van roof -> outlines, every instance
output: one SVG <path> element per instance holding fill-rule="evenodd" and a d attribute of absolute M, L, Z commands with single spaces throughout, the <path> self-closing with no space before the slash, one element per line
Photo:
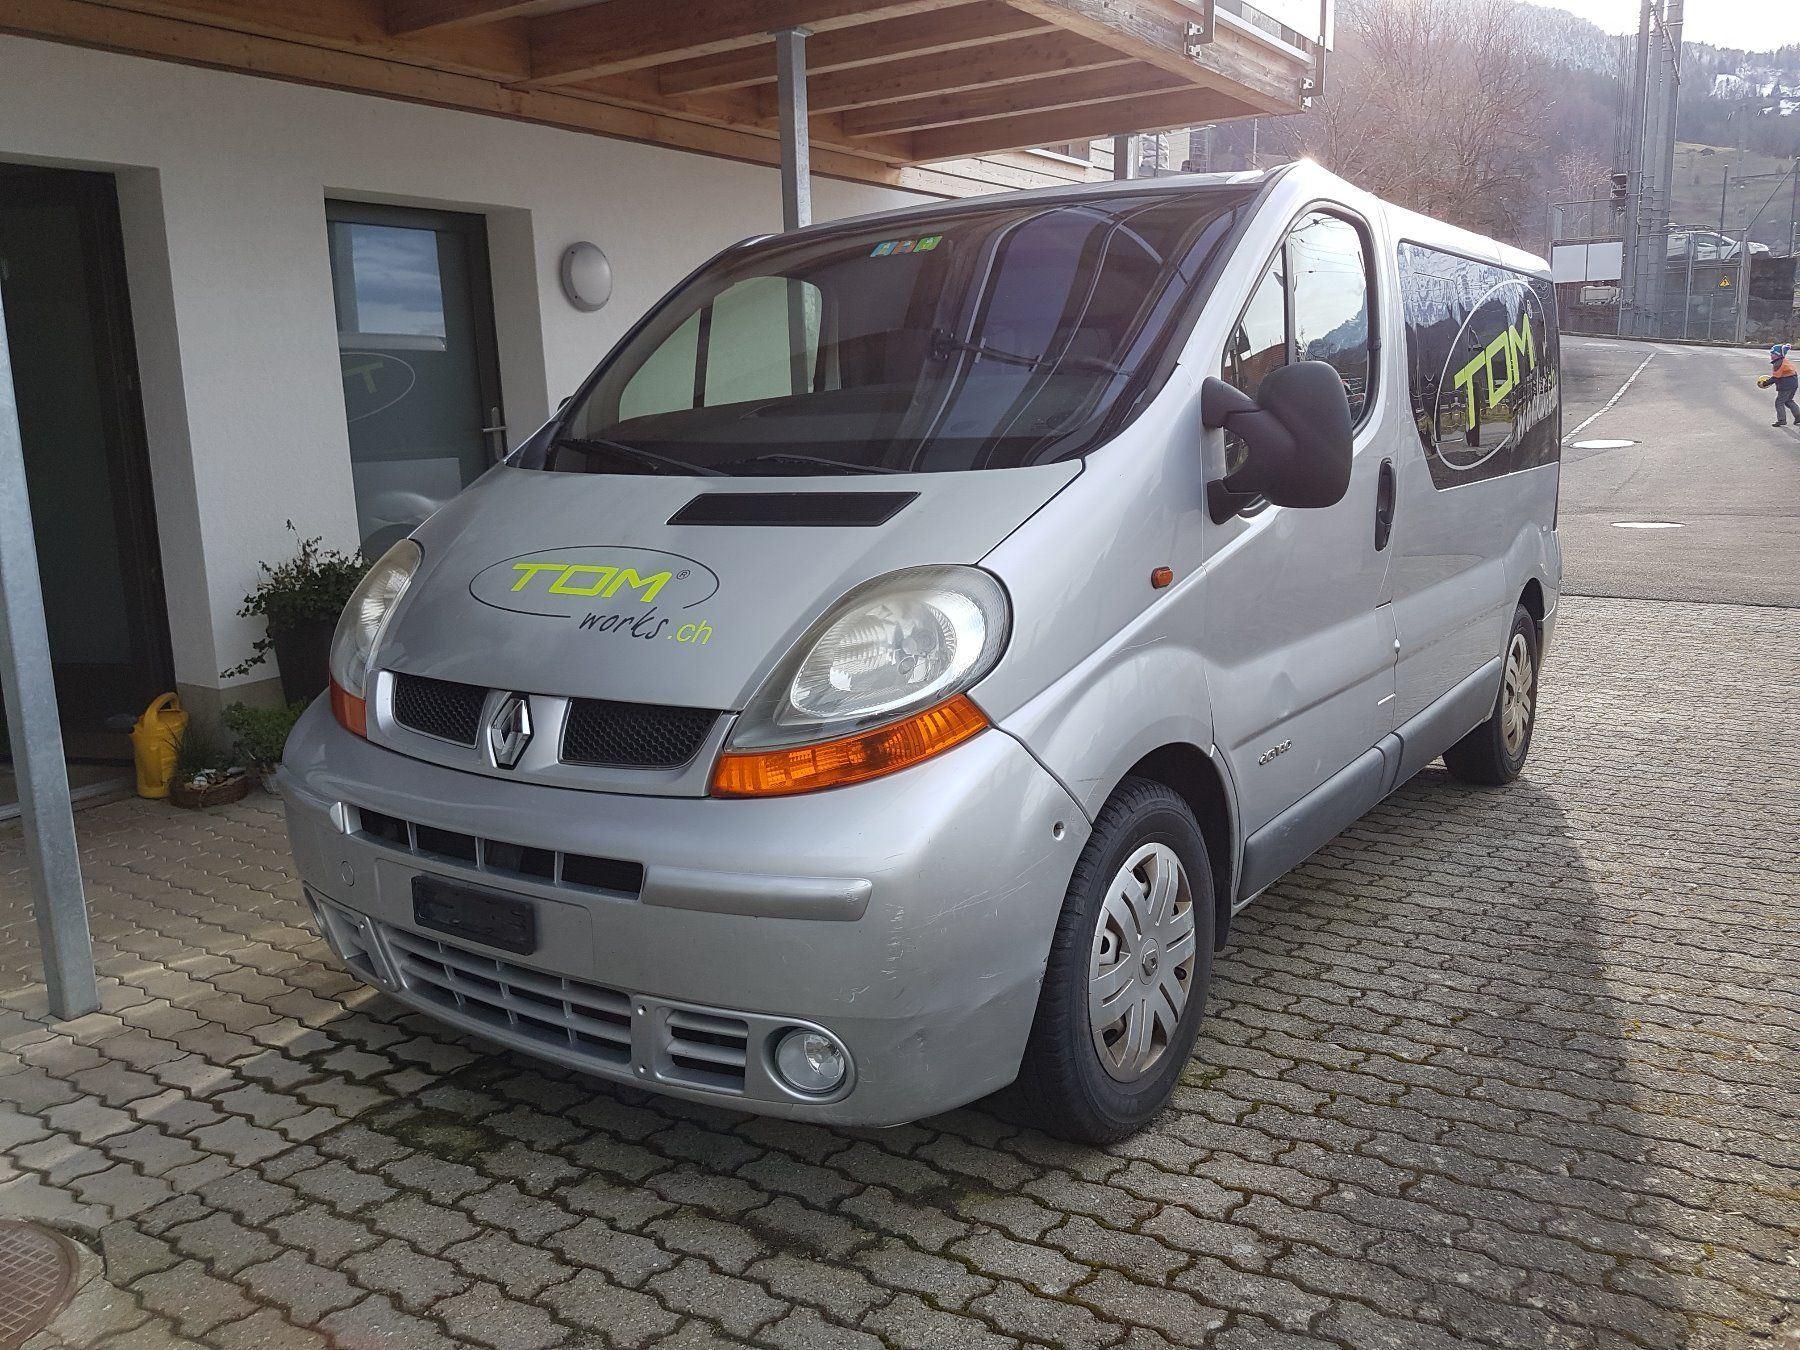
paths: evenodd
<path fill-rule="evenodd" d="M 946 215 L 1025 203 L 1075 201 L 1087 198 L 1234 186 L 1284 189 L 1284 195 L 1331 197 L 1368 214 L 1384 214 L 1396 240 L 1408 240 L 1473 256 L 1525 273 L 1550 277 L 1550 267 L 1544 259 L 1502 242 L 1389 203 L 1357 187 L 1309 159 L 1257 171 L 1170 175 L 1146 179 L 1106 180 L 916 204 L 819 223 L 800 233 L 914 219 L 941 219 Z"/>

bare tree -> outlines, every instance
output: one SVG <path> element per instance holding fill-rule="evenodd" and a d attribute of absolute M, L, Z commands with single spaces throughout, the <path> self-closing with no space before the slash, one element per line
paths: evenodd
<path fill-rule="evenodd" d="M 1543 144 L 1543 113 L 1548 93 L 1532 53 L 1513 27 L 1513 0 L 1349 0 L 1338 23 L 1346 45 L 1333 64 L 1331 91 L 1312 114 L 1296 120 L 1299 148 L 1352 181 L 1395 202 L 1494 235 L 1514 235 L 1529 208 Z"/>

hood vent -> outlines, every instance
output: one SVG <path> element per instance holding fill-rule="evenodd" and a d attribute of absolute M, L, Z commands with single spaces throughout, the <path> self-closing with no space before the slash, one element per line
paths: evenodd
<path fill-rule="evenodd" d="M 694 498 L 667 520 L 669 525 L 728 526 L 872 527 L 884 524 L 917 498 L 917 492 L 767 493 L 708 492 Z"/>

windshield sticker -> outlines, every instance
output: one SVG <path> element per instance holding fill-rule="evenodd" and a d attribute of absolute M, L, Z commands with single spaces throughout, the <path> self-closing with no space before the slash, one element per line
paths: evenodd
<path fill-rule="evenodd" d="M 543 550 L 502 560 L 480 570 L 470 582 L 470 594 L 483 604 L 523 615 L 576 621 L 580 630 L 598 634 L 611 633 L 647 640 L 662 638 L 683 645 L 708 645 L 714 629 L 702 616 L 684 613 L 708 602 L 719 590 L 719 577 L 703 564 L 683 555 L 619 545 L 582 545 Z"/>
<path fill-rule="evenodd" d="M 919 238 L 883 241 L 874 246 L 869 256 L 874 257 L 889 256 L 899 254 L 928 252 L 937 248 L 942 241 L 943 235 L 931 235 Z"/>

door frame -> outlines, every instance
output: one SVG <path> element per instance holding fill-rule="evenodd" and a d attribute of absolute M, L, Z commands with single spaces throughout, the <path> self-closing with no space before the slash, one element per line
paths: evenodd
<path fill-rule="evenodd" d="M 93 270 L 87 297 L 94 342 L 108 472 L 113 488 L 113 520 L 120 551 L 128 633 L 147 683 L 157 688 L 174 688 L 174 663 L 147 435 L 144 420 L 116 176 L 105 171 L 0 163 L 0 181 L 11 195 L 41 187 L 65 193 L 76 207 L 83 256 Z M 64 708 L 65 744 L 71 735 L 88 737 L 105 730 L 104 725 L 69 729 Z M 71 745 L 69 758 L 88 758 Z M 34 520 L 34 530 L 43 531 L 48 522 Z"/>

